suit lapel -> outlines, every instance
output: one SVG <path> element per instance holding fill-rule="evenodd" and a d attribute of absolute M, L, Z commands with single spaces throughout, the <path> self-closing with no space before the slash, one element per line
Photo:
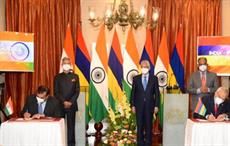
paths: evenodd
<path fill-rule="evenodd" d="M 217 111 L 217 115 L 220 115 L 218 114 L 223 113 L 223 109 L 224 103 L 221 103 L 219 106 Z"/>
<path fill-rule="evenodd" d="M 207 70 L 206 75 L 206 84 L 207 88 L 209 84 L 209 80 L 207 79 L 210 79 L 210 74 Z"/>
<path fill-rule="evenodd" d="M 47 98 L 49 99 L 47 99 L 45 107 L 43 112 L 46 116 L 50 102 L 49 97 Z"/>
<path fill-rule="evenodd" d="M 34 96 L 33 104 L 34 106 L 33 105 L 35 113 L 38 113 L 38 102 L 36 96 Z"/>
<path fill-rule="evenodd" d="M 196 75 L 198 80 L 196 81 L 199 83 L 197 83 L 200 88 L 201 86 L 201 76 L 199 71 L 197 71 Z"/>
<path fill-rule="evenodd" d="M 150 73 L 149 76 L 147 84 L 146 89 L 147 90 L 149 88 L 151 79 L 153 78 L 150 77 Z"/>
<path fill-rule="evenodd" d="M 139 82 L 141 83 L 141 86 L 144 92 L 144 89 L 142 81 L 142 73 L 139 78 Z"/>

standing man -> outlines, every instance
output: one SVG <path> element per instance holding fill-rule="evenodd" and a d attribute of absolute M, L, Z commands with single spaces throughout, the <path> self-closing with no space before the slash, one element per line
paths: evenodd
<path fill-rule="evenodd" d="M 207 59 L 204 57 L 200 57 L 198 60 L 198 71 L 194 72 L 191 76 L 189 80 L 188 87 L 188 91 L 191 95 L 191 101 L 190 110 L 193 111 L 194 111 L 199 98 L 201 97 L 208 96 L 212 96 L 215 92 L 219 86 L 219 85 L 216 74 L 209 71 L 208 72 L 208 68 Z"/>
<path fill-rule="evenodd" d="M 150 64 L 148 60 L 144 60 L 142 61 L 141 62 L 141 68 L 142 74 L 138 75 L 133 78 L 132 88 L 131 95 L 131 102 L 132 110 L 135 114 L 136 112 L 137 126 L 137 142 L 138 146 L 151 146 L 152 144 L 152 130 L 153 114 L 155 114 L 158 112 L 159 102 L 159 96 L 160 96 L 158 83 L 158 79 L 156 76 L 152 75 L 149 74 L 150 66 Z"/>
<path fill-rule="evenodd" d="M 54 81 L 54 95 L 59 99 L 60 103 L 63 117 L 65 117 L 66 115 L 67 121 L 67 136 L 68 146 L 75 146 L 75 117 L 76 111 L 78 111 L 77 99 L 79 95 L 80 89 L 79 79 L 78 75 L 73 73 L 72 70 L 71 66 L 71 62 L 69 58 L 66 57 L 62 59 L 62 62 L 63 72 L 56 75 Z"/>

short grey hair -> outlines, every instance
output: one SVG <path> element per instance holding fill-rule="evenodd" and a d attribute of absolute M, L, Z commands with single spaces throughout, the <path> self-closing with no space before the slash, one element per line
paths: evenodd
<path fill-rule="evenodd" d="M 71 61 L 70 58 L 66 57 L 65 57 L 63 58 L 62 59 L 62 63 L 66 60 Z"/>
<path fill-rule="evenodd" d="M 140 65 L 144 64 L 148 64 L 147 65 L 150 69 L 150 62 L 147 60 L 142 60 L 140 63 Z"/>

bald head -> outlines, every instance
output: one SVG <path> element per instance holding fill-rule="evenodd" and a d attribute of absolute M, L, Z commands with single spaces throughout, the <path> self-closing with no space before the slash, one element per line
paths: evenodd
<path fill-rule="evenodd" d="M 216 90 L 215 95 L 216 96 L 217 96 L 224 100 L 226 100 L 227 99 L 229 94 L 229 90 L 227 88 L 223 87 L 220 87 Z"/>

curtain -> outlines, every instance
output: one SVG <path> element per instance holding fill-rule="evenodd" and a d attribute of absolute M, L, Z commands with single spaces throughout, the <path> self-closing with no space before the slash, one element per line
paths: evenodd
<path fill-rule="evenodd" d="M 152 7 L 157 7 L 161 8 L 159 20 L 157 27 L 152 31 L 153 45 L 155 56 L 155 61 L 158 50 L 161 38 L 163 28 L 165 27 L 167 33 L 168 45 L 169 50 L 171 55 L 175 44 L 177 32 L 179 31 L 180 25 L 182 25 L 183 33 L 183 40 L 185 52 L 185 75 L 186 83 L 191 73 L 197 69 L 196 65 L 197 65 L 196 57 L 197 53 L 197 36 L 210 36 L 221 35 L 221 26 L 222 22 L 221 15 L 221 0 L 148 0 L 148 17 L 151 19 Z"/>
<path fill-rule="evenodd" d="M 15 115 L 13 116 L 18 116 L 23 106 L 28 95 L 34 93 L 39 85 L 44 85 L 48 86 L 51 90 L 51 94 L 53 94 L 53 78 L 59 71 L 60 60 L 63 46 L 66 28 L 68 23 L 70 24 L 72 31 L 74 47 L 76 43 L 77 29 L 78 23 L 80 23 L 80 0 L 6 0 L 6 23 L 7 31 L 26 32 L 30 33 L 34 33 L 34 61 L 35 65 L 34 72 L 29 73 L 21 72 L 12 72 L 6 73 L 6 88 L 7 98 L 11 96 L 14 105 Z"/>

